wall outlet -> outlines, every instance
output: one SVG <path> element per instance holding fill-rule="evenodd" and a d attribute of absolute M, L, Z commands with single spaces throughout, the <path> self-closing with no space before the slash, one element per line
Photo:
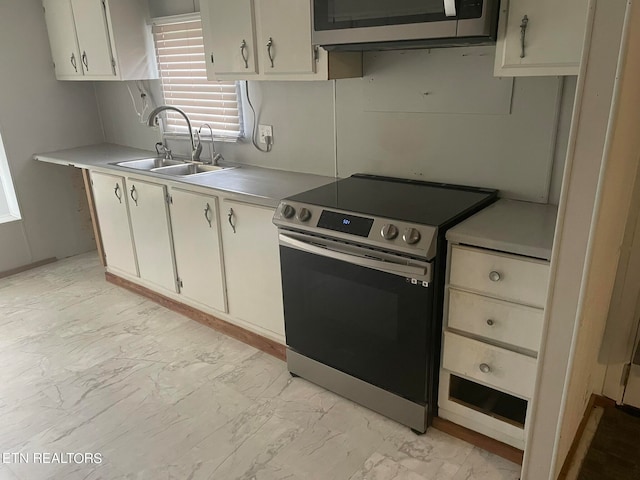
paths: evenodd
<path fill-rule="evenodd" d="M 262 144 L 273 144 L 273 127 L 270 125 L 259 125 L 259 142 Z M 269 141 L 267 143 L 267 137 L 269 137 Z"/>

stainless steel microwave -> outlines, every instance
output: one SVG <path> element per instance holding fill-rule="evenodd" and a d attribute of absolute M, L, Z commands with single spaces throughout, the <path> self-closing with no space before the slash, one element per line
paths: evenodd
<path fill-rule="evenodd" d="M 439 46 L 450 46 L 493 43 L 496 34 L 499 0 L 312 0 L 313 9 L 313 44 L 322 46 L 328 50 L 369 50 Z"/>

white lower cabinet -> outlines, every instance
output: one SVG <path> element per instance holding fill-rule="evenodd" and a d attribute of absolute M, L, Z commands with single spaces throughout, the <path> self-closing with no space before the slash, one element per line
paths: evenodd
<path fill-rule="evenodd" d="M 284 336 L 284 319 L 279 257 L 278 232 L 272 221 L 274 210 L 267 208 L 224 199 L 221 207 L 223 248 L 229 311 L 230 315 L 279 336 Z"/>
<path fill-rule="evenodd" d="M 107 265 L 111 268 L 133 276 L 138 275 L 129 219 L 127 196 L 124 177 L 95 172 L 91 172 L 91 180 L 95 206 Z"/>
<path fill-rule="evenodd" d="M 167 198 L 167 186 L 129 178 L 127 184 L 129 199 L 131 223 L 140 278 L 172 292 L 177 291 Z"/>
<path fill-rule="evenodd" d="M 226 312 L 226 297 L 221 245 L 217 197 L 197 193 L 179 189 L 171 188 L 171 220 L 175 254 L 180 293 L 191 300 L 220 311 Z"/>
<path fill-rule="evenodd" d="M 279 252 L 278 232 L 272 221 L 274 209 L 217 197 L 199 187 L 191 188 L 171 182 L 163 183 L 159 180 L 148 181 L 137 176 L 125 177 L 95 172 L 91 172 L 96 211 L 109 270 L 168 297 L 214 315 L 219 312 L 222 319 L 277 341 L 283 341 L 285 336 Z"/>
<path fill-rule="evenodd" d="M 548 280 L 549 262 L 492 250 L 453 244 L 449 249 L 449 253 L 442 354 L 439 388 L 438 416 L 518 448 L 524 450 L 531 401 L 534 391 L 537 368 L 537 355 L 541 339 Z M 464 228 L 464 223 L 453 229 Z"/>

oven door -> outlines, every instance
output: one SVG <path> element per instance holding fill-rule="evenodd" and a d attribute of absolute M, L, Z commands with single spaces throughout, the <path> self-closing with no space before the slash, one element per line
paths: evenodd
<path fill-rule="evenodd" d="M 426 403 L 427 362 L 433 291 L 430 281 L 431 263 L 407 259 L 329 240 L 315 238 L 302 234 L 280 234 L 280 248 L 287 346 L 298 353 L 391 392 L 416 402 Z"/>

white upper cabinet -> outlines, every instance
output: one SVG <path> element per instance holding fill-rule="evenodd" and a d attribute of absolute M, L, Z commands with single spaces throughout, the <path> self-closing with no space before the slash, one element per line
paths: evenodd
<path fill-rule="evenodd" d="M 158 78 L 157 66 L 150 25 L 148 25 L 148 8 L 145 0 L 42 0 L 56 74 L 58 80 L 127 80 Z"/>
<path fill-rule="evenodd" d="M 264 49 L 260 57 L 260 69 L 265 75 L 294 74 L 298 73 L 307 74 L 313 74 L 315 69 L 314 49 L 311 43 L 311 31 L 310 6 L 309 2 L 294 0 L 256 0 L 257 12 L 259 20 L 259 48 Z"/>
<path fill-rule="evenodd" d="M 71 0 L 73 14 L 76 21 L 75 25 L 78 43 L 81 47 L 82 68 L 86 77 L 102 77 L 115 75 L 115 64 L 112 52 L 104 5 L 101 0 L 90 1 L 86 0 Z"/>
<path fill-rule="evenodd" d="M 321 48 L 315 49 L 311 42 L 311 3 L 307 0 L 200 0 L 207 67 L 207 75 L 210 80 L 321 80 L 358 77 L 362 76 L 362 54 L 358 52 L 328 52 Z"/>
<path fill-rule="evenodd" d="M 587 25 L 589 0 L 502 0 L 496 49 L 495 76 L 533 76 L 578 75 Z"/>
<path fill-rule="evenodd" d="M 75 32 L 75 25 L 73 19 L 73 14 L 70 0 L 44 0 L 43 4 L 45 11 L 45 18 L 50 38 L 56 41 L 50 41 L 53 60 L 55 65 L 56 74 L 58 78 L 71 78 L 82 77 L 83 73 L 81 62 L 81 56 L 79 49 Z"/>
<path fill-rule="evenodd" d="M 256 53 L 254 11 L 253 0 L 217 0 L 213 2 L 201 2 L 201 12 L 205 45 L 210 46 L 207 50 L 207 70 L 209 78 L 216 75 L 240 74 L 248 77 L 257 73 L 257 60 Z M 204 25 L 210 27 L 205 29 Z"/>

